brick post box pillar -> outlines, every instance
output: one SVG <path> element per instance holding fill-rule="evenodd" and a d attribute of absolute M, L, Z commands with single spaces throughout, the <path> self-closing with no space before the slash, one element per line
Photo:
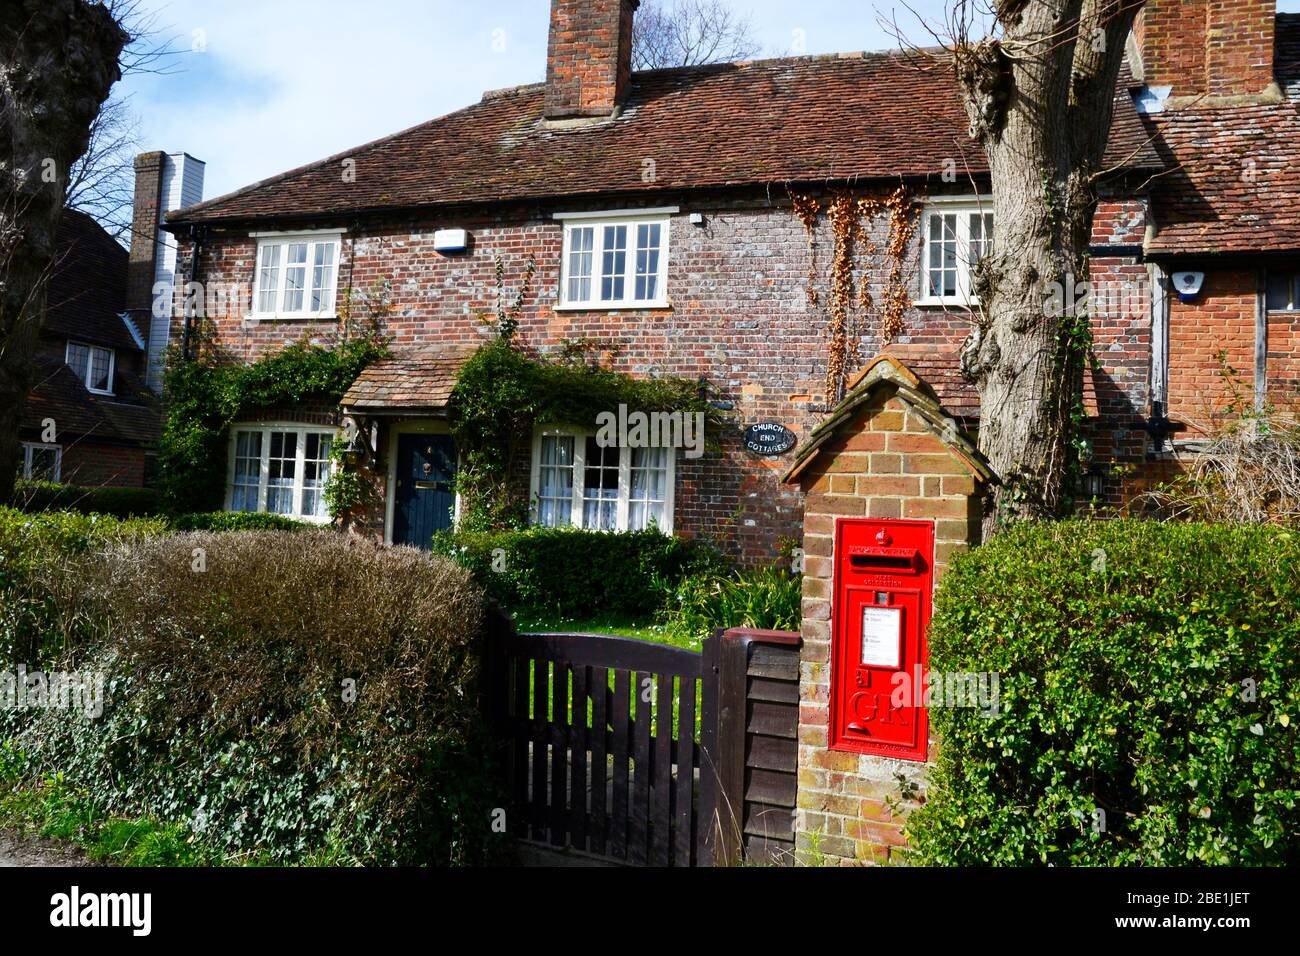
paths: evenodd
<path fill-rule="evenodd" d="M 953 554 L 978 542 L 983 490 L 994 475 L 959 421 L 944 410 L 932 390 L 896 358 L 880 355 L 856 376 L 845 398 L 809 436 L 784 479 L 805 492 L 803 601 L 796 832 L 798 851 L 806 862 L 850 864 L 897 862 L 905 847 L 901 821 L 888 802 L 903 797 L 896 775 L 900 773 L 924 794 L 926 758 L 934 752 L 924 709 L 892 707 L 888 689 L 899 674 L 912 681 L 924 669 L 924 634 L 933 590 Z"/>

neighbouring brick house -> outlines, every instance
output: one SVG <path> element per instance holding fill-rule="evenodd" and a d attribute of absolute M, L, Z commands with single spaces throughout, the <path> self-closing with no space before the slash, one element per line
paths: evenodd
<path fill-rule="evenodd" d="M 21 476 L 91 487 L 138 487 L 144 485 L 160 429 L 158 403 L 145 387 L 144 339 L 126 312 L 128 252 L 91 217 L 75 210 L 65 210 L 58 230 L 56 259 L 48 290 L 48 309 L 35 359 L 38 371 L 35 385 L 23 409 L 19 435 L 23 450 Z"/>

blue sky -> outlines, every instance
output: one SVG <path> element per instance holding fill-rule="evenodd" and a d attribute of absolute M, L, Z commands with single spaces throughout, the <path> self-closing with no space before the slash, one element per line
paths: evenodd
<path fill-rule="evenodd" d="M 544 74 L 549 4 L 547 0 L 226 0 L 144 0 L 184 53 L 175 58 L 172 76 L 131 76 L 120 84 L 141 120 L 144 148 L 187 152 L 207 162 L 205 197 L 211 197 L 477 102 L 483 91 L 542 80 Z M 916 40 L 927 39 L 911 10 L 938 19 L 944 0 L 913 0 L 906 5 L 842 0 L 730 0 L 735 9 L 750 15 L 767 56 L 881 49 L 895 45 L 879 18 L 897 8 L 900 26 Z M 1300 0 L 1282 0 L 1279 9 L 1300 11 Z"/>

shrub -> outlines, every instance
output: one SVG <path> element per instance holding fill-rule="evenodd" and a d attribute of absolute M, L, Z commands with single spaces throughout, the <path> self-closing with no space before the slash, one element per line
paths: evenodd
<path fill-rule="evenodd" d="M 19 480 L 16 484 L 13 499 L 14 506 L 21 510 L 32 513 L 56 511 L 74 511 L 86 514 L 103 514 L 119 517 L 143 517 L 159 515 L 163 509 L 160 494 L 155 489 L 124 487 L 86 487 L 38 481 Z"/>
<path fill-rule="evenodd" d="M 701 542 L 668 536 L 654 529 L 625 533 L 534 527 L 525 530 L 438 535 L 433 550 L 451 557 L 471 570 L 489 594 L 511 612 L 541 617 L 582 618 L 603 613 L 633 616 L 651 615 L 662 606 L 669 588 L 690 575 L 724 566 L 716 550 Z"/>
<path fill-rule="evenodd" d="M 1224 426 L 1191 461 L 1187 471 L 1135 501 L 1136 506 L 1154 508 L 1158 515 L 1190 520 L 1214 522 L 1300 524 L 1300 426 L 1294 418 L 1250 412 Z"/>
<path fill-rule="evenodd" d="M 309 530 L 320 526 L 296 520 L 278 514 L 241 512 L 202 512 L 176 515 L 170 519 L 170 526 L 177 531 L 205 531 L 224 532 L 247 531 L 288 531 Z"/>
<path fill-rule="evenodd" d="M 1000 675 L 999 716 L 991 720 L 976 710 L 936 707 L 929 712 L 940 743 L 926 803 L 911 815 L 907 829 L 923 861 L 941 864 L 1274 864 L 1300 861 L 1300 797 L 1296 737 L 1300 716 L 1300 673 L 1295 649 L 1300 638 L 1300 538 L 1279 528 L 1124 521 L 1014 526 L 990 543 L 954 560 L 938 594 L 930 634 L 930 665 L 935 672 L 992 672 Z"/>
<path fill-rule="evenodd" d="M 63 576 L 76 583 L 70 602 L 85 627 L 65 631 L 61 667 L 106 674 L 105 711 L 97 721 L 59 710 L 0 712 L 0 736 L 21 749 L 29 782 L 60 772 L 102 813 L 182 824 L 223 852 L 289 862 L 324 856 L 339 862 L 448 864 L 480 860 L 487 846 L 493 797 L 486 742 L 480 737 L 479 646 L 484 617 L 483 597 L 464 570 L 409 548 L 382 548 L 329 532 L 252 532 L 236 535 L 190 534 L 134 539 L 79 555 Z"/>
<path fill-rule="evenodd" d="M 661 613 L 663 621 L 679 643 L 697 644 L 720 628 L 742 627 L 799 631 L 801 622 L 802 576 L 790 572 L 783 563 L 724 574 L 714 572 L 690 576 L 671 589 L 669 598 Z"/>
<path fill-rule="evenodd" d="M 72 595 L 76 582 L 70 563 L 94 548 L 166 531 L 163 519 L 118 519 L 101 515 L 60 512 L 29 514 L 0 506 L 0 664 L 22 662 L 30 665 L 47 663 L 64 645 L 66 634 L 78 626 Z"/>

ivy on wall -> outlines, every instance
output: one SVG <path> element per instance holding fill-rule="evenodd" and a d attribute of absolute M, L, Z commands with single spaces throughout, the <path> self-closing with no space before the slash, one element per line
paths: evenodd
<path fill-rule="evenodd" d="M 522 442 L 530 442 L 534 426 L 557 425 L 595 427 L 600 412 L 616 412 L 624 404 L 629 411 L 703 413 L 707 432 L 715 438 L 722 415 L 708 400 L 706 387 L 699 382 L 676 378 L 637 379 L 587 361 L 584 356 L 571 354 L 568 361 L 552 362 L 533 359 L 512 347 L 510 337 L 499 337 L 479 350 L 461 370 L 451 398 L 451 428 L 461 459 L 456 488 L 461 497 L 461 528 L 469 532 L 524 526 L 527 506 L 510 488 L 510 470 Z"/>
<path fill-rule="evenodd" d="M 381 336 L 371 330 L 331 345 L 315 345 L 303 340 L 248 365 L 234 361 L 210 347 L 202 348 L 196 358 L 187 362 L 173 355 L 165 378 L 166 412 L 159 447 L 160 488 L 170 511 L 181 512 L 220 510 L 224 496 L 229 428 L 234 422 L 254 416 L 261 411 L 313 402 L 336 404 L 363 369 L 388 351 Z"/>
<path fill-rule="evenodd" d="M 858 196 L 846 190 L 835 193 L 824 209 L 814 196 L 794 195 L 792 208 L 809 236 L 809 270 L 807 298 L 810 307 L 820 305 L 815 283 L 819 272 L 815 236 L 819 218 L 823 212 L 831 227 L 833 243 L 831 258 L 830 294 L 826 307 L 829 316 L 827 371 L 825 389 L 827 403 L 833 404 L 843 397 L 849 361 L 858 352 L 865 321 L 875 306 L 866 277 L 855 290 L 855 269 L 860 269 L 859 256 L 868 259 L 880 251 L 870 237 L 872 220 L 881 215 L 888 215 L 888 239 L 884 252 L 889 267 L 877 327 L 882 346 L 904 331 L 903 316 L 910 298 L 909 285 L 903 277 L 904 262 L 916 223 L 910 213 L 912 198 L 902 185 L 891 192 Z"/>

